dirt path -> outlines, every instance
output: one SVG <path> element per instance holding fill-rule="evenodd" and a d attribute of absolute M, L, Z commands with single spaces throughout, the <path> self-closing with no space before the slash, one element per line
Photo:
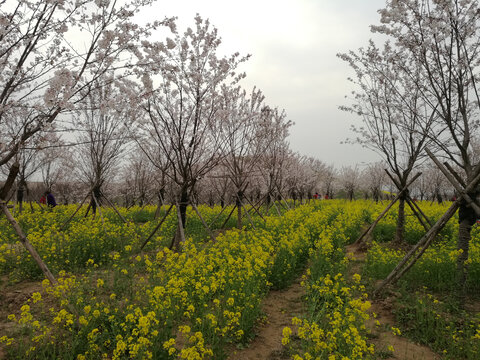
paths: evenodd
<path fill-rule="evenodd" d="M 10 286 L 8 284 L 8 277 L 5 276 L 0 279 L 0 337 L 6 335 L 9 329 L 10 329 L 16 325 L 8 320 L 8 315 L 14 313 L 18 314 L 20 308 L 31 296 L 35 292 L 41 292 L 42 287 L 41 282 L 24 282 Z M 4 359 L 6 355 L 0 345 L 0 359 Z"/>
<path fill-rule="evenodd" d="M 370 320 L 366 322 L 367 329 L 371 330 L 372 338 L 370 341 L 375 345 L 376 354 L 383 354 L 382 359 L 415 360 L 434 360 L 441 359 L 441 356 L 433 352 L 429 347 L 417 344 L 406 338 L 394 334 L 391 330 L 392 326 L 395 326 L 395 320 L 392 311 L 393 306 L 391 297 L 383 300 L 370 299 L 372 304 L 371 313 L 377 315 L 376 319 L 372 316 Z M 347 253 L 350 253 L 349 257 L 354 258 L 351 270 L 353 275 L 354 272 L 360 273 L 362 267 L 366 259 L 366 253 L 357 251 L 355 246 L 351 245 L 347 247 Z M 393 346 L 394 350 L 393 356 L 389 356 L 388 346 Z M 376 326 L 376 320 L 380 322 L 380 326 Z"/>
<path fill-rule="evenodd" d="M 256 335 L 254 339 L 245 349 L 232 348 L 229 360 L 285 360 L 289 358 L 285 353 L 281 343 L 282 331 L 285 326 L 291 326 L 292 317 L 301 315 L 304 309 L 302 298 L 304 291 L 300 284 L 301 279 L 297 279 L 289 288 L 282 290 L 270 291 L 263 304 L 263 310 L 267 319 L 255 329 Z M 436 360 L 442 358 L 428 347 L 416 344 L 402 336 L 395 336 L 389 329 L 396 324 L 392 313 L 392 303 L 387 299 L 382 301 L 372 300 L 371 311 L 376 313 L 381 326 L 376 326 L 373 317 L 366 324 L 372 333 L 371 341 L 375 346 L 377 353 L 382 353 L 382 359 L 415 360 Z M 0 288 L 0 337 L 12 323 L 7 323 L 7 315 L 18 310 L 19 306 L 30 297 L 33 292 L 41 290 L 41 282 L 27 282 L 16 285 L 14 290 L 6 285 L 5 280 Z M 365 253 L 359 252 L 353 247 L 349 246 L 346 251 L 356 259 L 352 261 L 351 273 L 360 273 L 362 265 L 365 261 Z M 394 355 L 389 357 L 387 349 L 390 345 L 394 347 Z M 0 347 L 0 359 L 5 358 Z"/>
<path fill-rule="evenodd" d="M 305 291 L 300 285 L 300 279 L 287 289 L 276 291 L 271 291 L 264 301 L 263 310 L 266 315 L 266 321 L 257 327 L 255 339 L 244 349 L 236 349 L 231 351 L 232 355 L 227 359 L 232 360 L 284 360 L 289 358 L 284 351 L 281 343 L 282 331 L 285 326 L 291 326 L 291 318 L 300 315 L 303 310 L 302 297 Z M 371 312 L 377 314 L 377 318 L 369 320 L 366 325 L 371 331 L 372 337 L 371 341 L 375 346 L 377 354 L 383 359 L 412 360 L 436 360 L 441 359 L 440 355 L 433 352 L 430 348 L 417 344 L 406 338 L 394 335 L 390 328 L 396 324 L 392 313 L 392 303 L 387 299 L 382 301 L 372 300 Z M 351 273 L 360 273 L 366 257 L 365 252 L 359 252 L 351 246 L 346 249 L 356 259 L 352 261 Z M 393 357 L 388 350 L 389 345 L 394 347 Z M 380 320 L 381 326 L 376 326 L 376 320 Z"/>
<path fill-rule="evenodd" d="M 233 350 L 229 360 L 254 360 L 258 359 L 267 360 L 273 360 L 288 359 L 284 353 L 281 342 L 282 338 L 282 331 L 285 326 L 291 326 L 291 321 L 292 317 L 301 315 L 303 308 L 302 296 L 304 295 L 304 290 L 300 284 L 300 279 L 299 279 L 287 289 L 275 291 L 270 291 L 263 304 L 263 310 L 266 316 L 265 322 L 256 329 L 256 336 L 246 349 L 237 349 Z"/>
<path fill-rule="evenodd" d="M 42 292 L 42 284 L 38 281 L 27 281 L 16 284 L 12 286 L 7 283 L 8 279 L 4 276 L 0 281 L 0 333 L 3 325 L 8 322 L 7 317 L 10 314 L 18 312 L 20 308 L 31 296 L 35 292 Z"/>
<path fill-rule="evenodd" d="M 395 326 L 394 318 L 391 312 L 385 304 L 373 301 L 371 311 L 377 313 L 377 318 L 380 322 L 381 326 L 377 327 L 373 318 L 365 324 L 371 330 L 374 338 L 370 340 L 375 346 L 377 353 L 381 352 L 387 354 L 388 352 L 388 346 L 393 346 L 394 350 L 393 356 L 388 357 L 384 357 L 384 359 L 417 360 L 436 360 L 441 359 L 441 356 L 433 352 L 429 347 L 417 344 L 406 338 L 396 335 L 390 330 L 392 326 Z"/>

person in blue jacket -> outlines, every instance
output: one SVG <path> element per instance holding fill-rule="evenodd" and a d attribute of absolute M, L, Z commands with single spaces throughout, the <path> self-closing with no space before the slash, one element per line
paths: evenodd
<path fill-rule="evenodd" d="M 55 198 L 52 193 L 48 190 L 47 190 L 45 194 L 46 194 L 47 205 L 52 208 L 56 206 L 57 204 L 55 200 Z"/>

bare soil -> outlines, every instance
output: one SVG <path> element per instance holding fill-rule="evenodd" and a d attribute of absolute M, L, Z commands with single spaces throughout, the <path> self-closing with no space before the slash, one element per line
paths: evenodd
<path fill-rule="evenodd" d="M 396 325 L 387 301 L 386 303 L 374 301 L 372 303 L 371 311 L 377 314 L 377 319 L 371 318 L 366 324 L 368 329 L 370 329 L 374 338 L 370 340 L 375 346 L 376 352 L 388 353 L 388 347 L 393 345 L 394 351 L 392 356 L 383 358 L 387 359 L 416 360 L 434 360 L 441 359 L 441 356 L 435 353 L 429 348 L 425 346 L 417 344 L 406 338 L 393 334 L 391 327 Z M 375 320 L 379 320 L 381 325 L 378 328 L 375 324 Z"/>
<path fill-rule="evenodd" d="M 282 360 L 290 358 L 284 351 L 281 343 L 282 331 L 285 326 L 291 326 L 292 317 L 301 315 L 303 311 L 302 298 L 304 290 L 300 285 L 300 279 L 287 289 L 276 291 L 271 291 L 264 301 L 263 308 L 266 317 L 265 321 L 256 328 L 256 336 L 246 349 L 233 349 L 229 360 Z M 392 298 L 382 300 L 372 300 L 371 318 L 366 324 L 372 335 L 370 342 L 374 344 L 377 353 L 381 354 L 383 359 L 414 360 L 434 360 L 441 359 L 441 356 L 435 353 L 428 347 L 417 344 L 406 338 L 393 334 L 391 327 L 396 325 L 392 311 Z M 360 273 L 367 254 L 358 250 L 353 246 L 348 246 L 347 250 L 348 256 L 353 257 L 351 273 Z M 388 346 L 393 346 L 394 350 L 393 354 L 388 351 Z M 380 321 L 381 326 L 376 326 L 376 320 Z M 376 313 L 376 319 L 372 316 Z"/>
<path fill-rule="evenodd" d="M 370 320 L 366 324 L 367 328 L 371 331 L 372 337 L 369 341 L 375 345 L 376 353 L 383 353 L 383 359 L 416 360 L 434 360 L 441 359 L 440 355 L 432 351 L 429 347 L 417 344 L 410 340 L 402 336 L 394 335 L 391 329 L 395 324 L 395 320 L 392 313 L 393 305 L 393 298 L 387 298 L 385 299 L 371 299 L 372 306 L 370 310 L 372 315 Z M 351 245 L 347 247 L 347 256 L 355 259 L 351 268 L 352 274 L 356 272 L 360 273 L 362 266 L 366 259 L 366 252 L 358 250 L 357 246 Z M 394 350 L 393 354 L 389 356 L 388 346 L 393 346 Z M 380 322 L 380 326 L 376 326 L 376 320 Z M 376 319 L 373 316 L 373 312 L 377 315 Z"/>
<path fill-rule="evenodd" d="M 263 310 L 265 317 L 264 321 L 255 328 L 256 336 L 245 349 L 231 348 L 229 360 L 284 360 L 289 358 L 281 343 L 283 327 L 292 326 L 291 321 L 292 317 L 301 315 L 304 311 L 302 298 L 304 294 L 304 290 L 300 284 L 301 279 L 297 279 L 288 289 L 270 291 L 263 304 Z M 441 359 L 441 356 L 433 352 L 430 348 L 417 344 L 401 336 L 393 335 L 391 328 L 395 323 L 392 311 L 392 302 L 389 298 L 381 300 L 372 300 L 371 312 L 377 314 L 377 319 L 372 318 L 367 323 L 367 328 L 371 330 L 372 337 L 371 341 L 375 346 L 377 353 L 381 351 L 383 359 L 415 360 L 434 360 Z M 6 334 L 14 324 L 7 320 L 7 316 L 12 313 L 18 313 L 21 306 L 33 293 L 42 290 L 41 282 L 24 282 L 11 286 L 7 285 L 8 278 L 4 277 L 0 280 L 0 337 Z M 348 246 L 347 250 L 348 256 L 353 257 L 351 273 L 360 273 L 367 253 L 358 251 L 354 246 Z M 388 358 L 388 348 L 391 344 L 394 348 L 394 354 Z M 0 345 L 0 360 L 6 357 Z M 381 326 L 375 326 L 375 320 L 380 320 Z"/>
<path fill-rule="evenodd" d="M 0 281 L 0 304 L 3 306 L 0 306 L 0 334 L 2 334 L 2 328 L 5 328 L 8 324 L 8 315 L 14 313 L 18 313 L 20 308 L 31 296 L 35 292 L 42 292 L 42 286 L 40 281 L 32 282 L 23 282 L 13 285 L 8 285 L 8 279 L 4 276 Z"/>
<path fill-rule="evenodd" d="M 31 296 L 35 292 L 41 292 L 42 288 L 41 282 L 24 282 L 13 285 L 8 285 L 8 277 L 5 276 L 0 279 L 0 337 L 7 335 L 9 329 L 14 328 L 16 324 L 9 321 L 7 315 L 14 314 L 18 315 L 20 308 Z M 6 355 L 0 344 L 0 359 L 4 359 Z"/>
<path fill-rule="evenodd" d="M 288 288 L 283 290 L 271 291 L 268 295 L 263 304 L 263 310 L 266 317 L 264 322 L 255 329 L 256 335 L 246 349 L 235 349 L 231 351 L 232 355 L 228 358 L 231 360 L 255 360 L 259 359 L 266 360 L 273 360 L 288 359 L 288 357 L 284 352 L 281 342 L 282 338 L 282 331 L 284 327 L 291 326 L 291 321 L 292 317 L 299 316 L 303 311 L 303 305 L 302 298 L 304 291 L 300 284 L 300 278 Z"/>

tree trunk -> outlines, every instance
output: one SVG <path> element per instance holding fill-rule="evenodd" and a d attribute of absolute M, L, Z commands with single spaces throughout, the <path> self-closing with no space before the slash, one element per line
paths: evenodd
<path fill-rule="evenodd" d="M 93 195 L 91 200 L 90 202 L 90 206 L 92 210 L 93 216 L 95 217 L 97 209 L 97 203 L 98 201 L 98 206 L 101 206 L 101 199 L 100 201 L 101 195 L 101 190 L 99 186 L 94 186 L 92 191 Z M 94 200 L 96 199 L 97 201 Z"/>
<path fill-rule="evenodd" d="M 178 221 L 177 228 L 174 240 L 174 247 L 177 252 L 180 248 L 180 244 L 185 240 L 184 230 L 186 225 L 186 214 L 188 203 L 188 191 L 187 187 L 183 186 L 180 193 L 180 201 L 178 204 L 177 215 L 178 213 Z"/>
<path fill-rule="evenodd" d="M 20 185 L 17 190 L 17 201 L 19 204 L 20 209 L 22 206 L 23 201 L 24 197 L 24 190 L 23 186 Z"/>
<path fill-rule="evenodd" d="M 436 199 L 439 205 L 440 204 L 444 201 L 443 200 L 442 197 L 440 193 L 441 192 L 437 190 L 436 193 Z"/>
<path fill-rule="evenodd" d="M 348 190 L 348 195 L 349 201 L 353 201 L 354 191 L 352 190 Z"/>
<path fill-rule="evenodd" d="M 460 205 L 459 210 L 459 228 L 458 233 L 457 248 L 460 252 L 457 259 L 457 280 L 458 290 L 457 294 L 462 300 L 465 295 L 465 286 L 467 278 L 467 266 L 466 261 L 468 260 L 469 252 L 469 245 L 471 238 L 471 229 L 477 218 L 475 211 L 463 200 Z M 471 198 L 475 199 L 475 194 L 468 194 Z"/>
<path fill-rule="evenodd" d="M 184 223 L 180 224 L 180 221 L 177 225 L 176 231 L 174 239 L 174 249 L 177 253 L 178 252 L 181 250 L 181 245 L 185 240 L 185 238 L 183 224 Z M 179 213 L 179 212 L 180 211 L 176 212 Z M 181 218 L 181 216 L 178 217 Z"/>
<path fill-rule="evenodd" d="M 185 229 L 186 223 L 186 213 L 189 200 L 188 197 L 188 190 L 187 188 L 183 188 L 181 194 L 180 202 L 179 205 L 182 224 L 183 229 Z"/>
<path fill-rule="evenodd" d="M 394 243 L 398 245 L 399 244 L 403 243 L 404 239 L 405 227 L 405 196 L 402 196 L 399 200 L 398 214 L 396 228 Z"/>
<path fill-rule="evenodd" d="M 157 195 L 158 199 L 158 203 L 157 208 L 154 215 L 154 219 L 156 219 L 159 217 L 160 211 L 164 204 L 165 194 L 165 189 L 163 188 L 161 188 L 158 193 Z"/>
<path fill-rule="evenodd" d="M 471 237 L 471 233 L 472 225 L 470 225 L 470 221 L 466 219 L 459 223 L 457 248 L 460 252 L 457 259 L 457 274 L 458 294 L 463 298 L 465 294 L 465 287 L 467 276 L 468 266 L 465 262 L 468 260 L 469 252 L 469 245 Z"/>
<path fill-rule="evenodd" d="M 19 206 L 19 212 L 20 214 L 23 210 L 23 204 L 25 188 L 23 182 L 24 181 L 21 181 L 17 189 L 17 202 Z"/>
<path fill-rule="evenodd" d="M 238 190 L 236 199 L 237 213 L 237 228 L 240 229 L 242 228 L 242 204 L 241 202 L 243 193 L 240 190 L 239 192 Z"/>

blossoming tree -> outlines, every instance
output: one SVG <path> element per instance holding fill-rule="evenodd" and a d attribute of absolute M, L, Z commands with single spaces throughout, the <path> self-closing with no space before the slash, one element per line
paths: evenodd
<path fill-rule="evenodd" d="M 73 109 L 89 92 L 104 73 L 113 68 L 129 69 L 129 58 L 127 52 L 135 51 L 135 44 L 141 36 L 147 33 L 149 28 L 159 26 L 160 22 L 141 28 L 133 22 L 133 16 L 143 6 L 152 1 L 146 0 L 132 0 L 119 7 L 117 1 L 101 0 L 48 0 L 44 1 L 24 0 L 6 0 L 1 2 L 0 26 L 0 167 L 9 166 L 9 175 L 8 180 L 0 191 L 0 200 L 4 200 L 12 185 L 19 167 L 13 160 L 20 149 L 36 134 L 53 125 L 59 117 Z M 24 244 L 28 245 L 28 240 L 10 215 L 11 220 Z M 42 267 L 50 281 L 55 280 L 43 263 Z M 1 206 L 4 212 L 9 212 L 4 201 Z M 34 254 L 34 249 L 29 245 L 29 250 Z M 37 254 L 33 257 L 41 262 Z"/>
<path fill-rule="evenodd" d="M 95 217 L 97 207 L 105 200 L 109 201 L 104 192 L 105 186 L 114 179 L 119 167 L 121 158 L 125 153 L 127 144 L 130 139 L 127 127 L 131 116 L 129 103 L 130 99 L 125 97 L 121 89 L 112 82 L 101 87 L 95 87 L 78 105 L 79 109 L 74 117 L 75 126 L 78 132 L 77 138 L 80 145 L 77 147 L 76 156 L 77 170 L 81 178 L 88 186 L 91 192 L 90 207 Z"/>
<path fill-rule="evenodd" d="M 222 100 L 220 104 L 221 114 L 220 130 L 224 139 L 225 146 L 223 147 L 222 162 L 226 171 L 225 175 L 230 179 L 235 189 L 235 200 L 237 211 L 237 227 L 242 228 L 242 211 L 245 193 L 250 182 L 253 184 L 260 174 L 257 169 L 258 161 L 269 145 L 269 136 L 265 133 L 265 129 L 262 125 L 262 117 L 266 114 L 261 110 L 264 106 L 264 97 L 260 90 L 254 88 L 249 96 L 246 91 L 238 87 L 233 88 L 223 87 L 223 93 Z"/>
<path fill-rule="evenodd" d="M 222 97 L 221 86 L 233 86 L 245 75 L 234 73 L 239 64 L 247 59 L 236 53 L 228 57 L 218 56 L 218 49 L 221 42 L 216 28 L 211 27 L 210 22 L 197 15 L 195 19 L 195 29 L 189 28 L 181 35 L 174 29 L 174 39 L 169 38 L 164 42 L 143 42 L 143 52 L 138 63 L 138 71 L 143 84 L 142 93 L 145 100 L 143 106 L 145 113 L 144 121 L 140 121 L 139 128 L 145 134 L 158 139 L 157 143 L 167 157 L 170 170 L 169 175 L 177 186 L 175 198 L 177 203 L 179 223 L 174 247 L 178 247 L 182 239 L 186 218 L 186 211 L 196 182 L 218 163 L 224 142 L 219 133 L 219 105 Z"/>
<path fill-rule="evenodd" d="M 480 167 L 474 156 L 473 139 L 478 138 L 480 103 L 479 85 L 480 55 L 478 51 L 480 44 L 480 3 L 476 0 L 400 0 L 388 2 L 385 8 L 380 11 L 382 24 L 372 29 L 391 38 L 402 57 L 400 62 L 401 71 L 413 77 L 417 71 L 407 66 L 412 63 L 418 64 L 421 80 L 412 84 L 411 91 L 419 94 L 419 98 L 433 111 L 437 125 L 442 131 L 426 131 L 439 148 L 437 152 L 433 149 L 428 153 L 459 193 L 460 198 L 455 201 L 438 223 L 438 229 L 459 209 L 459 224 L 458 243 L 459 255 L 457 264 L 458 274 L 459 294 L 463 293 L 467 272 L 467 263 L 471 228 L 480 213 L 480 208 L 475 201 L 479 181 Z M 454 166 L 445 167 L 435 156 L 440 156 L 450 161 Z M 387 279 L 396 279 L 409 268 L 400 272 L 396 269 Z M 426 245 L 432 240 L 427 236 Z M 460 171 L 452 170 L 456 166 Z"/>
<path fill-rule="evenodd" d="M 430 134 L 435 125 L 436 111 L 430 108 L 428 103 L 421 95 L 423 90 L 421 85 L 425 82 L 420 64 L 414 60 L 406 61 L 402 52 L 394 48 L 387 42 L 382 49 L 378 48 L 371 40 L 367 48 L 361 48 L 357 51 L 338 55 L 350 65 L 355 72 L 355 78 L 350 80 L 358 87 L 353 93 L 352 105 L 340 107 L 361 117 L 363 126 L 352 126 L 353 131 L 358 134 L 357 138 L 350 140 L 374 151 L 381 155 L 387 164 L 389 169 L 393 174 L 399 192 L 405 189 L 414 169 L 425 156 L 424 149 L 428 144 Z M 403 241 L 405 229 L 405 202 L 409 201 L 408 191 L 403 191 L 400 196 L 395 241 L 398 245 Z"/>

